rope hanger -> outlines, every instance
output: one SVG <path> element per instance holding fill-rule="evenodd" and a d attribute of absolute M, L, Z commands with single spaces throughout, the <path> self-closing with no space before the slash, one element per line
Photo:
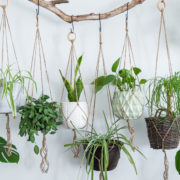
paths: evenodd
<path fill-rule="evenodd" d="M 35 79 L 36 69 L 38 59 L 39 59 L 39 64 L 40 68 L 38 72 L 40 72 L 41 89 L 41 93 L 44 94 L 44 86 L 43 71 L 45 74 L 46 78 L 51 101 L 53 101 L 52 92 L 50 84 L 49 75 L 48 76 L 47 66 L 44 49 L 43 46 L 40 32 L 39 27 L 39 20 L 40 6 L 38 2 L 38 6 L 36 10 L 36 32 L 34 44 L 33 51 L 33 53 L 30 67 L 30 71 L 32 74 L 33 79 Z M 40 154 L 42 159 L 40 166 L 42 173 L 48 173 L 49 167 L 49 162 L 47 159 L 48 154 L 48 150 L 46 142 L 46 137 L 44 133 L 43 135 L 42 146 L 40 150 Z M 31 96 L 34 96 L 34 87 L 32 83 L 31 84 L 29 79 L 28 86 L 28 93 L 31 89 Z M 39 0 L 38 1 L 39 3 Z M 37 57 L 38 55 L 38 58 Z"/>
<path fill-rule="evenodd" d="M 71 16 L 72 24 L 71 22 L 72 27 L 67 37 L 71 44 L 69 56 L 65 72 L 65 74 L 64 78 L 69 81 L 71 85 L 75 85 L 73 81 L 75 74 L 74 74 L 76 66 L 76 64 L 78 61 L 78 59 L 76 53 L 75 46 L 76 34 L 74 30 L 73 16 Z M 77 105 L 75 105 L 71 112 L 66 116 L 63 111 L 62 111 L 66 126 L 69 128 L 69 122 L 71 118 L 72 115 L 73 117 L 73 113 L 78 109 L 81 111 L 86 121 L 87 121 L 85 126 L 86 128 L 88 123 L 89 117 L 89 109 L 87 115 L 82 106 L 81 105 L 78 97 L 77 88 L 76 89 L 76 93 Z M 74 146 L 72 149 L 72 151 L 74 155 L 75 158 L 77 158 L 80 152 L 80 146 Z M 60 104 L 64 103 L 63 102 L 64 93 L 65 89 L 65 82 L 64 82 L 61 96 L 60 100 Z M 86 94 L 85 87 L 83 87 L 83 92 L 85 99 L 85 101 L 87 104 L 88 105 L 87 95 Z M 73 140 L 74 142 L 77 138 L 77 137 L 76 129 L 72 128 L 74 135 Z M 83 83 L 81 72 L 80 67 L 79 67 L 78 71 L 80 79 Z M 73 125 L 75 126 L 74 123 Z"/>
<path fill-rule="evenodd" d="M 16 52 L 11 30 L 8 17 L 6 12 L 6 8 L 7 8 L 9 4 L 9 0 L 5 0 L 7 1 L 3 4 L 2 5 L 2 1 L 0 1 L 0 7 L 1 7 L 3 11 L 1 19 L 0 28 L 0 35 L 2 32 L 1 54 L 1 66 L 2 72 L 4 69 L 4 65 L 6 66 L 10 66 L 11 64 L 10 65 L 9 48 L 8 36 L 10 40 L 10 44 L 12 47 L 13 55 L 15 59 L 16 64 L 19 72 L 20 72 L 20 68 Z M 7 120 L 6 127 L 7 141 L 7 145 L 8 149 L 7 154 L 9 156 L 11 156 L 12 146 L 11 140 L 10 125 L 10 120 L 9 113 L 5 113 Z M 9 78 L 10 80 L 10 77 Z"/>

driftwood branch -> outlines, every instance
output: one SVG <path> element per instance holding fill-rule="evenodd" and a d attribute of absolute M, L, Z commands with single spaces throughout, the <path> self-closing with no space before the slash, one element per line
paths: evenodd
<path fill-rule="evenodd" d="M 56 8 L 56 4 L 68 3 L 70 1 L 66 0 L 55 0 L 51 1 L 39 0 L 40 6 L 47 9 L 52 12 L 65 21 L 69 23 L 71 23 L 73 18 L 73 21 L 77 21 L 94 20 L 99 20 L 99 14 L 92 13 L 90 14 L 81 15 L 73 16 L 68 15 L 61 10 L 57 7 Z M 115 16 L 124 12 L 127 10 L 127 4 L 125 4 L 111 11 L 101 14 L 100 17 L 102 19 L 106 19 Z M 134 8 L 136 6 L 146 1 L 144 0 L 133 0 L 129 3 L 128 8 L 130 9 Z M 31 2 L 38 4 L 38 0 L 28 0 Z"/>

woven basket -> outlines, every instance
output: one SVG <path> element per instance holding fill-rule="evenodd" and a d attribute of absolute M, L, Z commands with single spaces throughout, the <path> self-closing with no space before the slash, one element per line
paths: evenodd
<path fill-rule="evenodd" d="M 115 169 L 116 168 L 120 158 L 120 153 L 121 149 L 116 145 L 110 145 L 108 146 L 109 152 L 109 165 L 107 169 L 107 171 L 111 171 Z M 101 155 L 102 147 L 98 147 L 95 154 L 94 163 L 94 170 L 96 171 L 100 171 L 99 163 L 98 158 L 99 160 L 101 159 Z M 89 151 L 87 151 L 86 156 L 87 159 L 88 157 Z M 89 160 L 88 164 L 90 164 L 91 160 L 91 154 Z M 86 149 L 86 146 L 84 146 L 84 149 Z"/>
<path fill-rule="evenodd" d="M 146 121 L 148 136 L 150 143 L 151 148 L 156 149 L 174 149 L 178 147 L 180 139 L 179 133 L 180 121 L 180 117 L 175 119 L 177 120 L 175 122 L 174 119 L 175 118 L 162 117 L 158 116 L 160 117 L 155 116 L 157 117 L 150 117 L 145 119 Z M 164 141 L 163 143 L 163 139 L 166 135 L 166 139 L 165 137 Z M 169 130 L 169 133 L 167 134 L 168 130 Z M 171 127 L 170 131 L 169 129 Z M 174 121 L 174 123 L 172 122 Z M 173 123 L 173 126 L 172 124 Z"/>
<path fill-rule="evenodd" d="M 142 116 L 144 109 L 144 98 L 139 88 L 138 90 L 120 91 L 115 92 L 114 95 L 112 105 L 113 111 L 116 117 L 127 120 L 138 119 Z"/>

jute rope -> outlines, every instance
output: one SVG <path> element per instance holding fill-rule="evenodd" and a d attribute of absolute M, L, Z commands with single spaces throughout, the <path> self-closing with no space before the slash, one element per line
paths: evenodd
<path fill-rule="evenodd" d="M 125 38 L 121 55 L 120 62 L 118 68 L 117 74 L 116 75 L 118 80 L 119 74 L 120 69 L 121 71 L 121 64 L 123 63 L 123 68 L 126 68 L 128 59 L 129 59 L 129 64 L 131 71 L 134 66 L 136 66 L 134 55 L 133 51 L 132 46 L 129 35 L 128 22 L 128 2 L 127 5 L 127 14 L 125 22 L 125 29 L 126 35 L 125 33 Z M 130 120 L 125 117 L 128 117 L 128 114 L 125 112 L 124 107 L 128 106 L 130 100 L 134 97 L 136 97 L 137 100 L 142 106 L 144 109 L 144 104 L 142 104 L 139 98 L 135 95 L 134 91 L 133 90 L 131 96 L 127 99 L 123 105 L 119 103 L 118 106 L 120 108 L 122 116 L 123 116 L 122 118 L 126 120 L 128 125 L 128 129 L 131 135 L 130 137 L 130 141 L 133 147 L 135 148 L 134 143 L 135 132 L 133 127 L 131 125 Z M 117 89 L 117 83 L 116 83 L 114 91 L 114 95 L 116 93 Z M 139 77 L 137 77 L 137 78 L 139 82 Z M 140 91 L 142 91 L 141 88 L 140 86 Z M 122 62 L 124 61 L 124 63 Z"/>
<path fill-rule="evenodd" d="M 164 29 L 164 33 L 165 37 L 166 48 L 168 60 L 169 73 L 171 77 L 173 74 L 172 66 L 171 62 L 170 53 L 168 42 L 167 32 L 165 19 L 164 15 L 164 11 L 166 7 L 167 6 L 165 1 L 163 0 L 159 0 L 158 4 L 158 8 L 161 13 L 160 27 L 159 32 L 158 43 L 156 59 L 155 74 L 153 90 L 154 92 L 156 85 L 157 77 L 157 73 L 159 57 L 160 43 L 162 31 L 162 29 Z M 160 137 L 162 140 L 162 151 L 164 154 L 164 162 L 165 170 L 163 175 L 164 179 L 164 180 L 168 180 L 168 175 L 169 167 L 168 160 L 165 148 L 164 147 L 164 142 L 173 126 L 174 123 L 176 122 L 178 125 L 178 117 L 175 117 L 173 121 L 167 132 L 164 137 L 162 137 L 157 128 L 154 122 L 152 121 L 154 127 L 157 133 Z M 151 105 L 151 116 L 152 118 L 153 108 L 153 102 Z M 171 95 L 170 100 L 172 104 L 172 97 Z"/>
<path fill-rule="evenodd" d="M 101 172 L 99 175 L 99 180 L 103 180 L 103 177 Z"/>
<path fill-rule="evenodd" d="M 30 67 L 30 71 L 32 75 L 33 79 L 35 79 L 36 72 L 37 60 L 39 59 L 39 66 L 41 89 L 43 95 L 44 93 L 44 80 L 43 75 L 45 72 L 46 79 L 48 84 L 48 88 L 51 100 L 52 101 L 53 101 L 52 92 L 50 84 L 49 75 L 48 76 L 47 66 L 44 49 L 43 46 L 40 32 L 39 27 L 39 15 L 37 12 L 36 19 L 36 31 L 35 40 L 34 42 L 33 53 Z M 48 153 L 48 149 L 46 143 L 46 138 L 45 134 L 43 134 L 42 147 L 40 151 L 41 157 L 42 157 L 42 161 L 40 165 L 40 170 L 41 168 L 42 173 L 48 173 L 49 167 L 49 162 L 47 159 Z M 28 89 L 27 87 L 28 94 L 30 90 L 31 92 L 31 96 L 34 96 L 34 90 L 33 81 L 32 83 L 29 79 L 28 84 Z M 37 57 L 38 55 L 38 59 Z"/>
<path fill-rule="evenodd" d="M 76 34 L 74 31 L 74 26 L 69 34 L 68 32 L 68 40 L 70 41 L 71 45 L 69 56 L 66 68 L 65 75 L 65 79 L 69 80 L 69 82 L 73 85 L 73 78 L 76 75 L 74 74 L 75 70 L 77 61 L 77 57 L 75 49 L 74 43 L 76 39 Z M 63 111 L 62 111 L 66 126 L 70 129 L 69 124 L 70 119 L 74 112 L 79 108 L 85 118 L 86 122 L 86 124 L 85 126 L 86 128 L 89 120 L 90 111 L 88 108 L 88 115 L 85 111 L 81 106 L 80 103 L 78 96 L 78 93 L 76 92 L 76 97 L 77 103 L 68 116 L 65 115 Z M 80 146 L 73 146 L 72 149 L 73 155 L 74 153 L 74 158 L 77 158 L 80 152 Z M 61 95 L 60 102 L 62 105 L 63 101 L 64 94 L 65 88 L 65 81 L 63 84 L 62 94 Z M 87 104 L 88 105 L 87 95 L 86 94 L 85 87 L 83 87 L 83 92 L 85 99 L 85 101 Z M 73 140 L 74 142 L 77 138 L 77 134 L 75 129 L 73 127 L 74 138 L 73 136 Z M 80 68 L 80 66 L 78 70 L 79 76 L 80 78 L 83 83 L 81 72 Z M 76 84 L 74 84 L 74 86 L 76 86 Z M 75 87 L 76 88 L 76 90 L 77 92 L 77 88 Z M 73 125 L 75 126 L 74 123 Z M 71 121 L 70 123 L 72 123 Z M 72 25 L 73 27 L 73 24 Z"/>
<path fill-rule="evenodd" d="M 48 173 L 49 167 L 49 161 L 47 159 L 48 153 L 48 149 L 46 143 L 46 138 L 45 134 L 43 134 L 42 149 L 41 147 L 40 153 L 42 160 L 40 166 L 40 170 L 41 168 L 42 173 Z"/>
<path fill-rule="evenodd" d="M 12 146 L 11 139 L 10 126 L 10 121 L 9 114 L 6 114 L 7 120 L 6 126 L 7 136 L 7 145 L 8 149 L 7 154 L 9 156 L 11 156 Z"/>

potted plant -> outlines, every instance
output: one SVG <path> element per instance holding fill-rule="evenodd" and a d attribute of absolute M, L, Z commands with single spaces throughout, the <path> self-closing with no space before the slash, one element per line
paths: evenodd
<path fill-rule="evenodd" d="M 72 83 L 66 79 L 66 78 L 62 73 L 60 69 L 59 71 L 61 76 L 68 94 L 68 102 L 62 102 L 62 111 L 64 118 L 65 123 L 67 128 L 74 129 L 74 127 L 77 129 L 81 129 L 85 127 L 87 124 L 88 111 L 88 107 L 87 102 L 83 101 L 80 101 L 80 98 L 84 88 L 84 85 L 81 78 L 79 69 L 82 61 L 82 56 L 78 58 L 76 68 L 75 66 L 74 74 L 74 78 Z"/>
<path fill-rule="evenodd" d="M 108 179 L 107 172 L 112 170 L 116 168 L 117 165 L 120 158 L 120 153 L 121 149 L 126 154 L 136 173 L 137 173 L 136 165 L 135 164 L 133 159 L 126 146 L 129 146 L 132 151 L 134 152 L 135 150 L 132 146 L 132 145 L 126 137 L 118 131 L 124 129 L 128 127 L 119 127 L 116 121 L 111 126 L 109 125 L 106 117 L 104 113 L 104 118 L 106 123 L 107 131 L 105 134 L 98 134 L 94 128 L 93 127 L 92 132 L 87 132 L 88 134 L 89 135 L 85 136 L 81 132 L 77 130 L 77 131 L 81 137 L 81 139 L 74 140 L 72 144 L 66 144 L 65 147 L 72 147 L 82 145 L 84 149 L 84 154 L 82 160 L 82 164 L 84 161 L 85 156 L 87 160 L 86 165 L 88 176 L 90 175 L 92 180 L 93 180 L 94 175 L 94 171 L 100 171 L 103 180 L 107 180 Z M 138 152 L 142 153 L 137 149 Z"/>
<path fill-rule="evenodd" d="M 18 163 L 19 161 L 19 157 L 20 159 L 19 152 L 18 154 L 17 149 L 15 145 L 12 145 L 11 155 L 9 156 L 7 155 L 8 149 L 7 142 L 4 138 L 0 137 L 0 162 L 3 163 Z"/>
<path fill-rule="evenodd" d="M 51 134 L 55 134 L 57 130 L 57 126 L 62 124 L 62 117 L 60 111 L 59 113 L 59 108 L 61 108 L 62 107 L 55 102 L 48 102 L 49 96 L 45 95 L 42 95 L 41 97 L 37 99 L 30 97 L 29 96 L 28 101 L 26 105 L 22 106 L 19 108 L 19 112 L 21 116 L 21 118 L 19 126 L 19 134 L 21 137 L 26 136 L 28 136 L 28 141 L 33 142 L 31 143 L 36 143 L 35 138 L 36 135 L 39 135 L 39 132 L 43 133 L 43 135 Z M 34 152 L 39 155 L 39 149 L 38 145 L 34 145 Z"/>
<path fill-rule="evenodd" d="M 141 91 L 140 86 L 146 83 L 146 79 L 141 79 L 139 82 L 138 77 L 142 70 L 136 67 L 132 67 L 131 69 L 122 69 L 118 70 L 119 65 L 120 61 L 120 57 L 112 66 L 112 74 L 105 76 L 101 76 L 96 79 L 93 83 L 95 85 L 95 89 L 96 93 L 101 90 L 104 86 L 111 84 L 115 86 L 115 90 L 112 102 L 112 108 L 115 115 L 120 119 L 130 120 L 131 119 L 137 119 L 141 117 L 143 113 L 144 107 L 144 99 Z"/>
<path fill-rule="evenodd" d="M 146 122 L 147 126 L 149 140 L 150 142 L 151 148 L 156 149 L 172 149 L 176 148 L 179 144 L 180 137 L 179 135 L 180 131 L 179 126 L 180 128 L 180 90 L 179 86 L 180 82 L 180 73 L 178 72 L 177 72 L 172 75 L 167 77 L 158 77 L 155 79 L 150 81 L 148 90 L 149 94 L 147 98 L 150 116 L 150 117 L 146 118 Z"/>
<path fill-rule="evenodd" d="M 22 74 L 24 73 L 19 71 L 14 74 L 13 73 L 13 69 L 12 71 L 11 66 L 7 66 L 6 70 L 4 72 L 1 68 L 0 71 L 0 91 L 1 95 L 0 104 L 0 113 L 10 113 L 12 112 L 14 119 L 16 116 L 16 112 L 17 108 L 21 105 L 21 93 L 24 92 L 25 92 L 27 96 L 27 91 L 25 87 L 25 82 L 27 79 L 30 80 L 36 85 L 35 81 L 34 81 L 30 72 L 26 72 L 28 73 L 24 75 Z"/>

